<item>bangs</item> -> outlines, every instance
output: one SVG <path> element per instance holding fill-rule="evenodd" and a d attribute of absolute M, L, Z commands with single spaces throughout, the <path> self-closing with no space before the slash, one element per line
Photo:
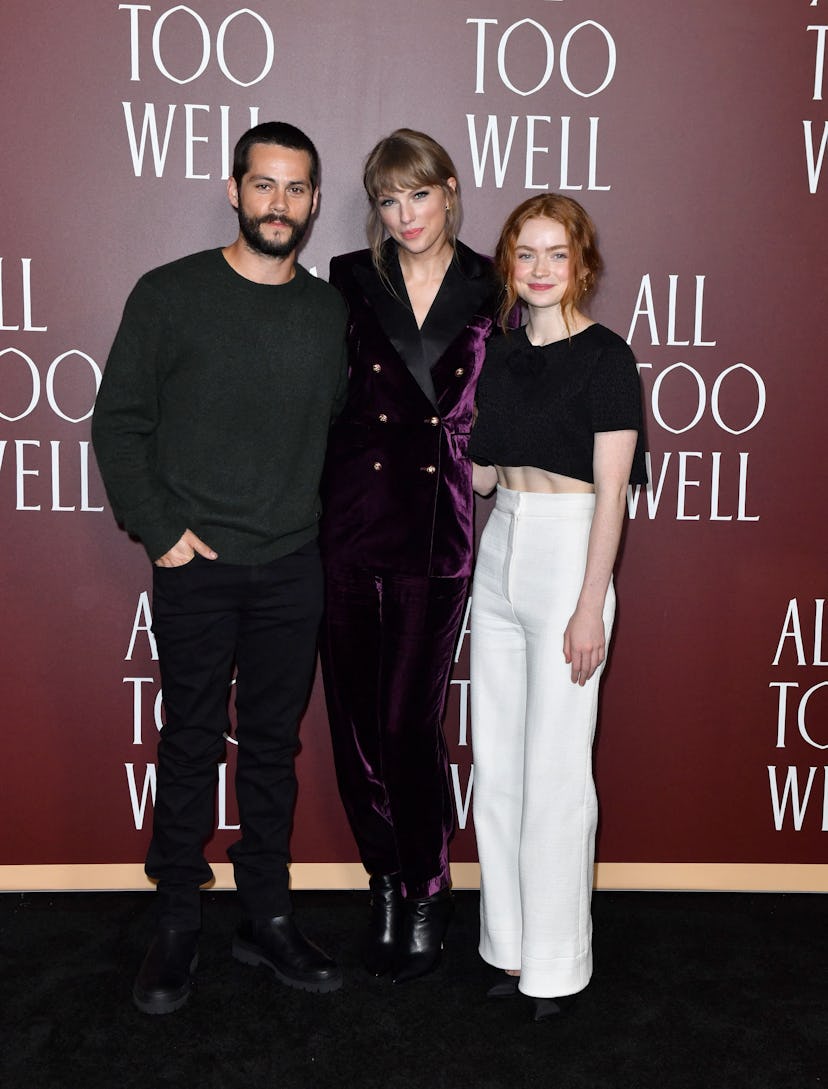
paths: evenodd
<path fill-rule="evenodd" d="M 365 186 L 373 200 L 383 193 L 392 193 L 397 191 L 415 189 L 425 186 L 443 186 L 442 178 L 435 172 L 433 163 L 425 161 L 425 157 L 413 155 L 411 146 L 402 146 L 385 148 L 382 161 L 376 163 L 366 172 Z"/>

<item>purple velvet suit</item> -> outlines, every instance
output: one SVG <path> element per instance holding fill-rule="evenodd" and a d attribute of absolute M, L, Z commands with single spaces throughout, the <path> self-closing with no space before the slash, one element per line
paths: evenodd
<path fill-rule="evenodd" d="M 367 250 L 332 259 L 330 280 L 342 293 L 349 307 L 349 398 L 331 433 L 324 477 L 321 539 L 328 589 L 321 645 L 324 679 L 340 793 L 365 866 L 371 874 L 400 873 L 406 897 L 425 898 L 449 886 L 448 843 L 455 824 L 447 754 L 441 725 L 453 653 L 471 574 L 473 541 L 471 466 L 465 455 L 473 417 L 474 393 L 488 337 L 496 331 L 497 284 L 490 263 L 458 242 L 457 253 L 421 329 L 416 328 L 393 244 L 386 243 L 390 291 L 374 268 Z"/>

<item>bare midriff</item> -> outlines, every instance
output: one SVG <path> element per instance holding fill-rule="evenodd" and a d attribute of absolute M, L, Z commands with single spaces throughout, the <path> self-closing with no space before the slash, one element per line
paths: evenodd
<path fill-rule="evenodd" d="M 595 489 L 593 484 L 582 480 L 554 473 L 532 466 L 496 466 L 498 484 L 502 487 L 516 491 L 554 494 L 577 493 L 593 493 Z"/>

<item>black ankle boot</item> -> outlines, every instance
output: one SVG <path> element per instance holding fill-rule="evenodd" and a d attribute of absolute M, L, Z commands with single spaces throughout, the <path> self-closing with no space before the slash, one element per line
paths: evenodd
<path fill-rule="evenodd" d="M 391 970 L 400 935 L 402 916 L 402 901 L 399 873 L 389 875 L 372 875 L 369 882 L 370 894 L 370 903 L 368 928 L 362 947 L 362 957 L 364 966 L 369 973 L 375 976 L 381 976 Z"/>
<path fill-rule="evenodd" d="M 393 982 L 398 983 L 410 981 L 431 971 L 437 966 L 440 960 L 442 945 L 453 911 L 453 904 L 450 891 L 445 889 L 425 899 L 405 899 L 401 941 L 394 965 Z"/>
<path fill-rule="evenodd" d="M 153 1015 L 174 1012 L 188 1001 L 193 985 L 192 976 L 197 963 L 198 931 L 180 931 L 159 927 L 148 949 L 133 987 L 133 1000 L 140 1011 Z"/>
<path fill-rule="evenodd" d="M 269 968 L 280 981 L 293 988 L 316 993 L 329 993 L 342 987 L 342 973 L 335 961 L 305 937 L 296 924 L 291 913 L 265 920 L 248 919 L 241 922 L 233 939 L 232 952 L 235 959 L 252 966 L 264 965 Z"/>

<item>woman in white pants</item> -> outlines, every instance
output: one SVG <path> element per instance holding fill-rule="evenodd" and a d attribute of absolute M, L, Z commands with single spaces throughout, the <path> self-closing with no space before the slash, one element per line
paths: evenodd
<path fill-rule="evenodd" d="M 521 992 L 533 997 L 535 1020 L 560 1012 L 563 999 L 585 988 L 592 972 L 590 907 L 597 808 L 591 764 L 599 685 L 616 607 L 612 575 L 622 528 L 628 483 L 646 483 L 641 426 L 640 386 L 634 357 L 624 340 L 579 310 L 601 266 L 591 219 L 574 199 L 545 193 L 525 201 L 507 218 L 494 258 L 506 285 L 503 316 L 521 299 L 528 313 L 528 324 L 490 343 L 477 393 L 477 419 L 470 446 L 476 489 L 484 495 L 497 486 L 496 504 L 482 536 L 473 585 L 471 636 L 471 684 L 475 778 L 474 814 L 481 868 L 481 957 L 508 974 L 488 992 L 493 998 Z"/>

